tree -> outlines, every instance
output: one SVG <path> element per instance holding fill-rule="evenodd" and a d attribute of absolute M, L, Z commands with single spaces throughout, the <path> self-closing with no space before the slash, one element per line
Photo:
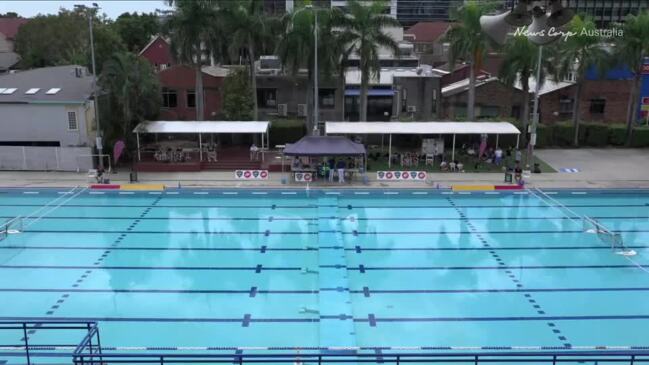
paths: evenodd
<path fill-rule="evenodd" d="M 253 119 L 258 120 L 258 109 L 256 93 L 256 74 L 255 63 L 257 50 L 264 49 L 265 45 L 274 43 L 275 34 L 273 31 L 274 18 L 268 16 L 263 12 L 263 0 L 241 0 L 234 2 L 227 2 L 224 10 L 226 22 L 225 28 L 231 39 L 230 52 L 237 54 L 241 48 L 245 48 L 247 52 L 249 75 L 251 86 L 251 92 L 253 103 Z"/>
<path fill-rule="evenodd" d="M 145 60 L 132 53 L 126 52 L 120 52 L 112 55 L 104 65 L 102 73 L 99 78 L 99 84 L 103 92 L 107 92 L 111 111 L 111 119 L 109 124 L 112 130 L 109 134 L 116 137 L 121 137 L 127 141 L 132 139 L 132 130 L 138 122 L 154 117 L 159 109 L 161 95 L 159 82 L 150 64 Z"/>
<path fill-rule="evenodd" d="M 145 13 L 139 14 L 135 12 L 131 13 L 126 12 L 119 16 L 111 26 L 117 32 L 128 50 L 135 53 L 139 53 L 148 43 L 153 35 L 157 35 L 161 30 L 160 21 L 155 13 Z"/>
<path fill-rule="evenodd" d="M 632 136 L 633 127 L 637 119 L 638 102 L 642 80 L 643 63 L 645 58 L 649 56 L 649 16 L 649 11 L 646 10 L 637 15 L 631 15 L 627 18 L 623 28 L 624 36 L 619 38 L 615 46 L 615 54 L 617 63 L 627 65 L 634 74 L 634 79 L 627 111 L 627 145 L 630 145 Z"/>
<path fill-rule="evenodd" d="M 253 119 L 253 111 L 254 105 L 249 80 L 249 76 L 244 69 L 235 69 L 224 79 L 223 100 L 223 111 L 226 120 L 233 120 L 244 121 Z"/>
<path fill-rule="evenodd" d="M 165 31 L 171 38 L 171 47 L 175 54 L 176 59 L 181 63 L 189 65 L 195 69 L 196 87 L 196 114 L 197 120 L 204 120 L 204 97 L 202 69 L 205 60 L 209 58 L 212 54 L 211 50 L 222 49 L 223 35 L 221 28 L 223 22 L 222 15 L 217 3 L 207 0 L 168 0 L 169 4 L 174 6 L 174 12 L 169 17 L 165 25 Z"/>
<path fill-rule="evenodd" d="M 507 85 L 512 86 L 519 82 L 523 91 L 523 107 L 521 119 L 524 132 L 528 129 L 530 110 L 529 111 L 530 92 L 529 81 L 530 77 L 536 77 L 536 73 L 538 62 L 538 46 L 531 42 L 527 37 L 522 35 L 512 37 L 508 40 L 503 49 L 504 58 L 499 70 L 499 77 L 502 82 Z M 535 81 L 542 86 L 546 72 L 549 66 L 546 62 L 542 62 L 541 79 Z M 522 135 L 526 136 L 526 132 Z"/>
<path fill-rule="evenodd" d="M 57 15 L 37 16 L 19 28 L 16 38 L 16 51 L 21 57 L 21 68 L 31 68 L 75 64 L 86 65 L 90 70 L 91 62 L 88 21 L 87 14 L 82 10 L 61 10 Z M 99 74 L 104 62 L 115 52 L 126 50 L 120 38 L 110 27 L 110 22 L 104 17 L 94 18 L 93 29 L 95 44 L 96 62 Z"/>
<path fill-rule="evenodd" d="M 580 110 L 580 101 L 583 85 L 587 72 L 594 67 L 602 71 L 608 64 L 609 56 L 604 47 L 600 37 L 591 35 L 597 28 L 592 19 L 575 16 L 568 25 L 568 30 L 575 35 L 567 38 L 566 41 L 554 48 L 555 54 L 553 61 L 556 66 L 555 78 L 558 80 L 566 80 L 571 74 L 575 75 L 576 84 L 573 105 L 573 112 L 572 119 L 574 130 L 574 135 L 573 142 L 574 146 L 578 146 L 579 142 Z"/>
<path fill-rule="evenodd" d="M 450 43 L 449 52 L 449 61 L 452 69 L 459 59 L 465 60 L 469 68 L 469 84 L 467 106 L 467 118 L 470 122 L 475 120 L 475 97 L 476 73 L 483 61 L 488 48 L 493 45 L 486 33 L 482 31 L 480 23 L 480 17 L 489 13 L 493 6 L 488 3 L 482 3 L 476 0 L 471 0 L 458 9 L 455 19 L 456 23 L 450 28 L 446 35 L 446 42 Z"/>
<path fill-rule="evenodd" d="M 397 43 L 389 34 L 385 32 L 385 28 L 392 27 L 400 27 L 400 23 L 395 19 L 384 13 L 386 5 L 383 1 L 377 1 L 369 4 L 355 0 L 349 0 L 348 5 L 349 12 L 344 16 L 340 18 L 340 25 L 348 35 L 353 46 L 352 50 L 360 59 L 361 84 L 360 97 L 360 121 L 367 121 L 367 97 L 370 79 L 372 77 L 378 77 L 380 70 L 380 48 L 385 47 L 395 55 L 399 56 L 399 49 Z"/>

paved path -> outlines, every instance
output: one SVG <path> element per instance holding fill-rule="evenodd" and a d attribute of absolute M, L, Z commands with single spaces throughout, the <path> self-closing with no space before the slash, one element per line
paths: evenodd
<path fill-rule="evenodd" d="M 554 173 L 534 174 L 529 183 L 542 188 L 627 188 L 640 187 L 649 188 L 649 149 L 588 149 L 566 150 L 538 150 L 537 155 L 558 171 L 564 168 L 579 169 L 577 173 Z M 282 177 L 288 174 L 272 173 L 268 181 L 235 181 L 232 172 L 220 172 L 204 171 L 188 173 L 139 173 L 139 183 L 162 183 L 168 186 L 203 187 L 292 187 L 303 186 L 296 184 L 286 185 L 282 183 Z M 0 171 L 0 186 L 7 187 L 70 187 L 89 184 L 85 173 L 61 172 L 44 172 Z M 433 182 L 432 186 L 448 187 L 454 184 L 490 184 L 503 183 L 503 173 L 433 173 L 429 175 Z M 329 184 L 324 187 L 403 188 L 429 187 L 432 185 L 422 182 L 396 182 L 388 183 L 376 181 L 376 176 L 372 173 L 370 177 L 370 184 L 366 186 L 359 183 L 352 185 Z M 128 171 L 107 175 L 113 183 L 128 183 L 129 179 Z"/>

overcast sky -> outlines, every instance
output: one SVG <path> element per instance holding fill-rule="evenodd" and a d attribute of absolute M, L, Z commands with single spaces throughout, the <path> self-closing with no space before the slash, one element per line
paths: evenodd
<path fill-rule="evenodd" d="M 31 17 L 40 14 L 57 14 L 60 8 L 72 9 L 75 4 L 83 4 L 89 6 L 94 2 L 98 4 L 101 9 L 99 13 L 104 13 L 110 18 L 114 19 L 125 12 L 153 12 L 157 9 L 170 9 L 164 1 L 158 0 L 133 1 L 121 0 L 116 0 L 100 1 L 102 0 L 88 1 L 82 0 L 74 1 L 24 0 L 0 0 L 0 13 L 4 13 L 13 11 L 24 17 Z"/>

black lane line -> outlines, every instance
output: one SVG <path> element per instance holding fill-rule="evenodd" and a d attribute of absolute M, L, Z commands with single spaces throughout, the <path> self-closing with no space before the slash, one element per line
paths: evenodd
<path fill-rule="evenodd" d="M 498 288 L 490 289 L 370 289 L 364 286 L 363 290 L 348 290 L 354 294 L 362 294 L 366 296 L 377 294 L 454 294 L 477 293 L 524 293 L 547 292 L 551 293 L 556 292 L 622 292 L 645 291 L 649 291 L 649 287 L 613 287 L 607 288 L 605 287 L 587 288 L 528 288 L 523 287 L 512 289 L 508 288 L 496 289 Z"/>
<path fill-rule="evenodd" d="M 352 209 L 452 209 L 452 207 L 441 205 L 412 205 L 394 206 L 367 205 L 363 206 L 352 206 Z M 499 205 L 456 205 L 460 208 L 534 208 L 553 209 L 553 207 L 545 205 L 506 205 L 503 204 Z M 601 207 L 608 208 L 641 207 L 646 207 L 645 202 L 640 204 L 608 204 L 586 205 L 565 205 L 566 207 L 583 208 L 592 208 Z M 339 208 L 347 209 L 349 206 L 340 206 Z"/>
<path fill-rule="evenodd" d="M 436 205 L 408 205 L 382 206 L 378 205 L 374 206 L 369 205 L 361 206 L 352 205 L 352 209 L 452 209 L 452 207 Z M 204 208 L 208 209 L 219 208 L 239 208 L 262 209 L 273 209 L 267 205 L 220 205 L 216 206 L 200 205 L 158 205 L 155 207 L 166 208 Z M 552 207 L 541 205 L 457 205 L 461 208 L 535 208 L 552 209 Z M 62 208 L 69 207 L 84 207 L 95 208 L 118 207 L 135 208 L 139 207 L 143 208 L 150 207 L 147 205 L 107 204 L 102 204 L 98 205 L 92 204 L 66 204 L 61 206 Z M 596 207 L 609 208 L 642 207 L 647 207 L 646 203 L 638 204 L 609 204 L 583 205 L 565 205 L 566 207 L 575 208 L 598 208 Z M 298 205 L 294 206 L 284 205 L 275 205 L 274 209 L 284 208 L 289 209 L 316 209 L 317 205 Z M 31 207 L 36 206 L 43 206 L 38 204 L 0 204 L 0 206 L 17 207 L 27 206 Z M 349 209 L 349 205 L 337 206 L 342 209 Z"/>
<path fill-rule="evenodd" d="M 73 289 L 59 288 L 36 288 L 32 289 L 26 288 L 0 288 L 0 292 L 41 292 L 45 293 L 49 292 L 84 293 L 130 293 L 153 294 L 242 294 L 249 295 L 252 289 L 238 290 L 210 290 L 206 289 L 202 290 L 168 289 L 81 289 L 77 288 Z M 281 294 L 305 294 L 309 295 L 314 294 L 318 294 L 320 290 L 265 290 L 255 289 L 254 294 L 266 294 L 270 295 Z"/>
<path fill-rule="evenodd" d="M 300 271 L 302 267 L 270 267 L 258 265 L 251 267 L 228 267 L 192 266 L 104 266 L 106 265 L 98 266 L 68 265 L 0 265 L 0 269 L 61 269 L 68 270 L 91 269 L 118 270 L 168 270 L 191 271 L 261 271 L 262 269 L 265 271 Z"/>
<path fill-rule="evenodd" d="M 207 209 L 238 208 L 264 209 L 277 209 L 281 208 L 292 209 L 313 209 L 318 206 L 301 205 L 303 206 L 290 206 L 276 205 L 272 208 L 267 205 L 260 205 L 256 206 L 246 205 L 220 205 L 214 206 L 204 205 L 155 205 L 156 208 L 203 208 Z M 92 204 L 65 204 L 60 206 L 60 208 L 73 207 L 104 208 L 118 207 L 123 208 L 148 208 L 152 206 L 146 205 L 108 204 L 102 204 L 98 205 Z M 31 207 L 35 206 L 39 207 L 43 204 L 0 204 L 0 207 L 4 206 L 13 207 Z"/>
<path fill-rule="evenodd" d="M 123 233 L 146 234 L 201 234 L 208 235 L 231 234 L 259 234 L 264 235 L 267 231 L 221 231 L 217 232 L 207 231 L 141 231 L 134 232 L 128 231 L 98 230 L 47 230 L 31 229 L 25 233 L 63 233 L 84 234 L 95 233 L 106 234 Z M 399 235 L 438 235 L 440 231 L 370 231 L 368 232 L 355 230 L 350 232 L 340 231 L 343 235 Z M 580 230 L 565 231 L 540 230 L 534 231 L 477 231 L 474 233 L 491 234 L 567 234 L 584 233 Z M 272 233 L 279 235 L 314 235 L 319 232 L 299 231 L 278 231 Z M 649 230 L 615 230 L 614 233 L 647 233 Z M 448 231 L 444 234 L 469 234 L 475 232 L 467 231 Z M 339 231 L 326 231 L 329 233 L 335 233 Z"/>
<path fill-rule="evenodd" d="M 263 217 L 136 217 L 122 217 L 114 216 L 110 217 L 92 216 L 52 216 L 40 218 L 44 220 L 68 220 L 66 219 L 83 220 L 91 219 L 100 220 L 131 220 L 135 219 L 146 220 L 162 220 L 185 221 L 265 221 L 269 218 Z M 319 218 L 306 218 L 277 217 L 273 216 L 273 220 L 280 221 L 314 221 Z M 14 216 L 0 216 L 0 219 L 8 219 L 15 218 Z"/>
<path fill-rule="evenodd" d="M 208 231 L 197 231 L 199 230 L 191 231 L 132 231 L 127 229 L 126 231 L 108 230 L 104 231 L 96 230 L 38 230 L 30 229 L 27 233 L 54 233 L 58 234 L 62 233 L 83 234 L 90 234 L 94 233 L 99 234 L 161 234 L 169 235 L 174 234 L 191 234 L 214 235 L 232 234 L 233 235 L 237 234 L 242 235 L 266 235 L 267 231 L 220 231 L 216 232 Z M 274 234 L 287 235 L 313 235 L 318 233 L 316 232 L 311 232 L 292 231 L 288 232 L 273 232 Z"/>
<path fill-rule="evenodd" d="M 480 233 L 476 229 L 469 218 L 465 214 L 459 206 L 458 208 L 451 197 L 447 197 L 449 202 L 456 210 L 458 214 L 466 225 L 481 242 L 485 248 L 491 248 L 491 246 L 485 237 Z M 562 342 L 564 347 L 569 348 L 572 346 L 568 339 L 562 333 L 560 329 L 556 327 L 556 324 L 552 322 L 547 322 L 547 325 L 551 328 L 553 335 L 557 336 L 557 339 Z M 546 313 L 530 292 L 528 292 L 523 294 L 525 299 L 539 315 L 545 315 Z M 510 269 L 504 271 L 515 286 L 517 288 L 523 288 L 524 286 L 521 281 Z M 507 266 L 503 260 L 495 250 L 488 250 L 489 253 L 499 266 Z"/>
<path fill-rule="evenodd" d="M 64 291 L 60 298 L 49 309 L 44 315 L 53 316 L 60 307 L 70 296 L 73 291 L 79 287 L 90 274 L 92 274 L 93 270 L 101 265 L 111 252 L 112 248 L 116 248 L 126 236 L 126 234 L 122 232 L 115 240 L 109 249 L 104 249 L 101 255 L 93 262 L 93 266 L 87 267 L 85 271 L 72 285 L 72 290 Z M 127 229 L 129 231 L 133 229 L 141 221 L 135 218 Z M 150 211 L 151 207 L 147 207 L 140 215 L 140 217 L 144 217 Z M 163 196 L 161 195 L 151 204 L 153 205 L 157 204 Z M 35 334 L 35 330 L 27 331 L 28 335 Z M 24 337 L 21 341 L 26 340 Z"/>

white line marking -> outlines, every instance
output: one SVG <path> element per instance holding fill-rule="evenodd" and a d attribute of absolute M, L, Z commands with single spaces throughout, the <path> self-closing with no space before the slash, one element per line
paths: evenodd
<path fill-rule="evenodd" d="M 61 195 L 65 194 L 68 194 L 68 192 L 56 192 L 59 194 L 63 194 Z"/>
<path fill-rule="evenodd" d="M 23 194 L 39 194 L 39 192 L 35 191 L 24 191 Z"/>
<path fill-rule="evenodd" d="M 177 195 L 180 193 L 178 192 L 166 192 L 166 194 L 171 195 Z"/>
<path fill-rule="evenodd" d="M 223 195 L 236 195 L 239 193 L 237 192 L 222 192 Z"/>
<path fill-rule="evenodd" d="M 327 192 L 324 194 L 329 195 L 340 195 L 340 192 Z"/>
<path fill-rule="evenodd" d="M 266 195 L 269 193 L 265 192 L 252 192 L 253 195 Z"/>
<path fill-rule="evenodd" d="M 571 194 L 576 195 L 585 195 L 588 193 L 584 192 L 571 192 Z"/>
<path fill-rule="evenodd" d="M 501 193 L 499 192 L 484 192 L 485 195 L 498 195 Z"/>
<path fill-rule="evenodd" d="M 451 192 L 443 192 L 441 194 L 448 195 L 452 195 L 455 193 Z"/>
<path fill-rule="evenodd" d="M 412 192 L 412 195 L 428 195 L 428 192 Z"/>
<path fill-rule="evenodd" d="M 281 192 L 282 195 L 295 195 L 298 193 L 294 192 Z"/>
<path fill-rule="evenodd" d="M 387 191 L 382 193 L 385 195 L 397 195 L 400 193 L 398 192 L 389 192 Z"/>
<path fill-rule="evenodd" d="M 369 192 L 354 192 L 355 195 L 369 195 Z"/>
<path fill-rule="evenodd" d="M 528 195 L 528 192 L 514 192 L 514 194 L 519 195 Z"/>
<path fill-rule="evenodd" d="M 130 195 L 134 194 L 134 192 L 119 192 L 120 195 Z"/>
<path fill-rule="evenodd" d="M 556 195 L 559 193 L 557 192 L 543 192 L 547 195 Z"/>
<path fill-rule="evenodd" d="M 148 194 L 153 195 L 159 195 L 163 193 L 159 192 L 148 192 Z"/>
<path fill-rule="evenodd" d="M 106 193 L 103 192 L 89 192 L 90 195 L 102 195 Z"/>
<path fill-rule="evenodd" d="M 473 193 L 471 192 L 459 192 L 460 195 L 470 195 Z"/>
<path fill-rule="evenodd" d="M 209 193 L 207 192 L 193 192 L 193 194 L 198 195 L 206 195 Z"/>

